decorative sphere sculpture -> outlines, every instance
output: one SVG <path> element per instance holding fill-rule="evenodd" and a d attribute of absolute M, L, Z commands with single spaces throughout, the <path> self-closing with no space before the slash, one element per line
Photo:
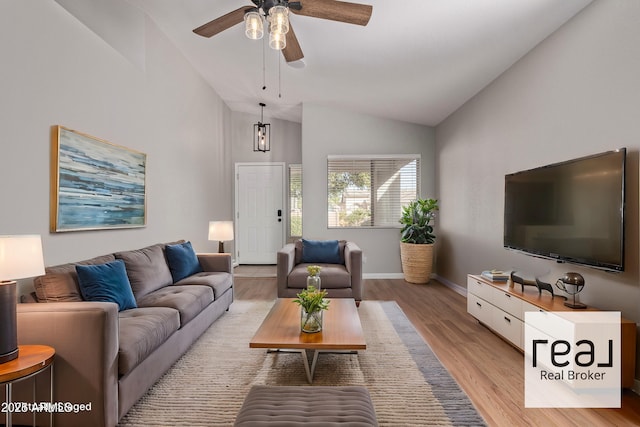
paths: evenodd
<path fill-rule="evenodd" d="M 572 272 L 568 272 L 560 279 L 556 282 L 556 286 L 567 293 L 573 296 L 573 302 L 565 302 L 564 304 L 569 307 L 575 309 L 586 308 L 586 305 L 575 301 L 575 295 L 583 290 L 585 283 L 583 276 L 578 273 Z"/>

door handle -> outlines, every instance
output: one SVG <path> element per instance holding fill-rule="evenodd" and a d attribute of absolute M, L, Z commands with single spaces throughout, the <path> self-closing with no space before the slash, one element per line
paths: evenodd
<path fill-rule="evenodd" d="M 280 217 L 282 216 L 282 211 L 283 210 L 279 209 L 277 211 L 277 216 Z"/>

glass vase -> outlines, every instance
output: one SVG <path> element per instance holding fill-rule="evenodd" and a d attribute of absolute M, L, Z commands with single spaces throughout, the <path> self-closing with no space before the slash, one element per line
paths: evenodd
<path fill-rule="evenodd" d="M 316 333 L 322 331 L 323 311 L 324 310 L 320 310 L 308 313 L 302 306 L 301 308 L 301 328 L 302 332 L 309 333 Z"/>
<path fill-rule="evenodd" d="M 309 275 L 307 278 L 307 287 L 312 286 L 319 290 L 321 289 L 321 281 L 320 276 L 316 275 Z"/>

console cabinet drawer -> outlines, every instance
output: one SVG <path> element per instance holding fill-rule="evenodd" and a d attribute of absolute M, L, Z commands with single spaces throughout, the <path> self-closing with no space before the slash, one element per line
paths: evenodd
<path fill-rule="evenodd" d="M 514 316 L 496 308 L 493 312 L 492 323 L 492 329 L 518 347 L 522 349 L 523 345 L 523 322 Z"/>
<path fill-rule="evenodd" d="M 555 339 L 562 337 L 575 336 L 575 324 L 558 314 L 551 312 L 542 311 L 544 316 L 537 317 L 537 321 L 531 326 L 533 327 L 546 335 Z"/>
<path fill-rule="evenodd" d="M 481 322 L 490 327 L 492 320 L 492 312 L 494 308 L 486 301 L 472 294 L 468 294 L 467 303 L 467 310 L 469 314 L 470 314 Z"/>
<path fill-rule="evenodd" d="M 510 294 L 494 288 L 488 288 L 489 294 L 488 300 L 493 304 L 500 309 L 521 320 L 522 320 L 522 300 Z"/>
<path fill-rule="evenodd" d="M 522 311 L 523 315 L 522 320 L 526 320 L 524 318 L 524 313 L 529 312 L 544 312 L 546 311 L 526 301 L 522 301 Z"/>
<path fill-rule="evenodd" d="M 491 290 L 490 286 L 480 281 L 470 277 L 468 277 L 467 288 L 468 294 L 472 294 L 477 296 L 483 299 L 488 300 L 489 298 L 489 294 Z"/>

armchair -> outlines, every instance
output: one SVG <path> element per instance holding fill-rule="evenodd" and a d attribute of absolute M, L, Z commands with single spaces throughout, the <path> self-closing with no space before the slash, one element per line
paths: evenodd
<path fill-rule="evenodd" d="M 313 264 L 319 265 L 322 269 L 320 273 L 322 289 L 327 290 L 329 298 L 354 298 L 357 304 L 362 300 L 362 250 L 353 242 L 339 241 L 339 248 L 341 263 L 333 263 L 315 262 L 311 259 L 303 259 L 303 243 L 301 239 L 296 242 L 285 245 L 277 254 L 277 292 L 279 298 L 295 298 L 300 291 L 306 288 L 306 279 L 308 275 L 306 267 Z"/>

